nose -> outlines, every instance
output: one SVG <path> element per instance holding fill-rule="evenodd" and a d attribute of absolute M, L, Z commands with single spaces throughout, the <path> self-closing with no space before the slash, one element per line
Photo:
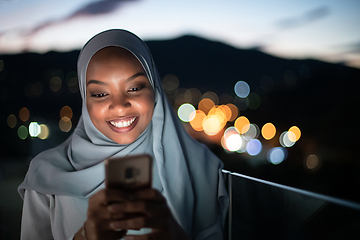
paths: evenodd
<path fill-rule="evenodd" d="M 127 110 L 131 107 L 130 98 L 123 94 L 118 94 L 120 95 L 114 96 L 112 97 L 111 102 L 109 106 L 109 110 L 115 111 L 121 114 L 123 112 Z"/>

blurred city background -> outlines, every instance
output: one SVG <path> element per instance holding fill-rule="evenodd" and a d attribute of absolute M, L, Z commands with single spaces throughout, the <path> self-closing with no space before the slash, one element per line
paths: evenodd
<path fill-rule="evenodd" d="M 30 160 L 38 153 L 61 143 L 72 133 L 80 117 L 81 105 L 76 68 L 77 57 L 83 44 L 94 35 L 106 29 L 123 28 L 132 31 L 146 41 L 152 53 L 169 100 L 184 126 L 193 137 L 207 145 L 224 163 L 225 169 L 250 176 L 355 202 L 360 202 L 360 160 L 357 151 L 360 133 L 358 123 L 360 75 L 360 1 L 303 1 L 299 2 L 277 1 L 184 1 L 172 2 L 160 0 L 126 1 L 115 0 L 91 1 L 0 0 L 0 100 L 1 104 L 0 127 L 0 239 L 18 239 L 22 202 L 16 189 L 24 177 Z"/>

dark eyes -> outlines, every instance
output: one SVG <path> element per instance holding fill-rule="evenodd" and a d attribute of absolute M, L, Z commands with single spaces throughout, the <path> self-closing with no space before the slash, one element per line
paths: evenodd
<path fill-rule="evenodd" d="M 91 97 L 97 98 L 101 98 L 106 96 L 109 95 L 105 93 L 102 93 L 98 94 L 91 94 Z"/>
<path fill-rule="evenodd" d="M 139 87 L 136 87 L 129 89 L 130 92 L 137 91 L 141 90 L 143 87 L 143 86 Z"/>
<path fill-rule="evenodd" d="M 102 98 L 107 96 L 109 94 L 107 93 L 101 93 L 97 94 L 93 93 L 92 92 L 91 97 L 96 98 Z M 128 90 L 128 92 L 136 92 L 144 88 L 144 85 L 141 85 L 137 87 L 133 87 Z"/>

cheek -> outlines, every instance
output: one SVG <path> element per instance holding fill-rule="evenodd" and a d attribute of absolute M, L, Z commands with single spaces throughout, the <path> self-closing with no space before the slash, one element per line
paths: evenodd
<path fill-rule="evenodd" d="M 137 104 L 138 106 L 139 112 L 140 112 L 148 118 L 151 119 L 153 114 L 154 108 L 154 98 L 153 98 L 150 96 L 146 98 L 144 98 Z"/>
<path fill-rule="evenodd" d="M 105 107 L 100 104 L 89 103 L 88 101 L 87 105 L 87 109 L 90 117 L 93 122 L 98 120 L 102 119 L 104 115 L 103 113 L 105 109 Z"/>

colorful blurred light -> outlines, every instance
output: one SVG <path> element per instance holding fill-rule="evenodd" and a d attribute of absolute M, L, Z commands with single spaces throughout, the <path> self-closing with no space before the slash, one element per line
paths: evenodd
<path fill-rule="evenodd" d="M 73 113 L 72 109 L 68 106 L 64 106 L 60 111 L 60 118 L 67 117 L 70 119 L 72 119 Z"/>
<path fill-rule="evenodd" d="M 258 137 L 260 133 L 260 131 L 259 127 L 255 124 L 248 124 L 243 127 L 243 137 L 247 140 L 249 141 Z"/>
<path fill-rule="evenodd" d="M 317 167 L 319 163 L 319 159 L 318 158 L 315 154 L 310 154 L 312 155 L 307 156 L 305 160 L 305 165 L 308 169 L 312 170 L 316 168 Z"/>
<path fill-rule="evenodd" d="M 32 137 L 36 137 L 40 134 L 41 130 L 41 129 L 40 125 L 36 122 L 31 122 L 29 125 L 29 135 Z"/>
<path fill-rule="evenodd" d="M 27 138 L 28 134 L 28 130 L 27 130 L 26 126 L 22 125 L 18 128 L 18 131 L 17 132 L 20 139 L 25 140 Z"/>
<path fill-rule="evenodd" d="M 301 132 L 299 128 L 297 126 L 293 126 L 287 131 L 290 132 L 294 133 L 294 135 L 290 134 L 292 135 L 289 135 L 289 137 L 290 141 L 295 142 L 299 140 L 301 136 Z"/>
<path fill-rule="evenodd" d="M 26 122 L 29 118 L 30 114 L 28 109 L 25 107 L 23 107 L 19 112 L 19 118 L 24 122 Z"/>
<path fill-rule="evenodd" d="M 261 152 L 262 148 L 262 146 L 261 142 L 257 139 L 254 139 L 250 140 L 247 144 L 247 145 L 246 149 L 249 155 L 253 156 L 257 155 Z"/>
<path fill-rule="evenodd" d="M 225 105 L 221 105 L 217 108 L 222 111 L 226 119 L 226 121 L 229 121 L 230 120 L 232 116 L 232 112 L 229 106 Z"/>
<path fill-rule="evenodd" d="M 248 84 L 244 81 L 239 81 L 235 84 L 234 89 L 235 93 L 238 97 L 242 98 L 246 98 L 249 94 L 250 92 L 250 88 Z"/>
<path fill-rule="evenodd" d="M 192 117 L 192 120 L 190 120 L 190 124 L 195 131 L 202 131 L 203 129 L 203 121 L 206 116 L 206 115 L 203 111 L 199 110 L 195 110 L 197 111 L 191 113 L 190 116 L 191 119 Z"/>
<path fill-rule="evenodd" d="M 233 133 L 226 137 L 224 134 L 224 139 L 226 148 L 227 150 L 232 152 L 237 151 L 242 147 L 244 142 L 240 134 L 236 133 Z"/>
<path fill-rule="evenodd" d="M 295 133 L 286 131 L 284 132 L 280 135 L 279 141 L 282 147 L 291 147 L 296 143 L 291 140 L 292 139 L 296 139 Z"/>
<path fill-rule="evenodd" d="M 231 122 L 233 121 L 237 118 L 239 113 L 238 109 L 234 104 L 230 103 L 226 104 L 226 106 L 228 106 L 230 108 L 231 112 L 231 116 L 229 120 L 227 120 Z"/>
<path fill-rule="evenodd" d="M 184 122 L 188 122 L 194 119 L 195 115 L 196 114 L 191 114 L 196 111 L 195 107 L 191 104 L 187 103 L 183 103 L 178 109 L 178 117 Z"/>
<path fill-rule="evenodd" d="M 212 100 L 216 106 L 219 102 L 219 98 L 216 93 L 212 92 L 213 91 L 209 91 L 205 93 L 204 93 L 202 97 L 203 99 L 207 98 Z"/>
<path fill-rule="evenodd" d="M 215 104 L 212 100 L 208 98 L 205 98 L 201 100 L 198 105 L 198 109 L 203 111 L 206 114 L 208 114 L 209 110 L 213 107 L 215 106 Z"/>
<path fill-rule="evenodd" d="M 53 77 L 52 77 L 49 84 L 50 88 L 53 92 L 55 92 L 59 91 L 62 85 L 62 81 L 60 77 L 59 76 L 55 76 Z"/>
<path fill-rule="evenodd" d="M 10 114 L 7 119 L 7 123 L 10 128 L 14 128 L 15 127 L 17 123 L 17 119 L 15 115 L 14 114 Z"/>
<path fill-rule="evenodd" d="M 174 91 L 178 88 L 179 84 L 179 80 L 177 76 L 173 74 L 166 74 L 162 79 L 162 83 L 163 87 L 166 92 L 170 92 Z"/>
<path fill-rule="evenodd" d="M 275 165 L 279 164 L 284 161 L 287 157 L 287 150 L 285 148 L 279 147 L 274 147 L 276 148 L 271 148 L 267 153 L 267 160 L 273 164 Z"/>
<path fill-rule="evenodd" d="M 63 117 L 59 122 L 59 126 L 60 130 L 64 132 L 68 132 L 70 131 L 72 127 L 72 123 L 70 119 L 67 117 Z"/>
<path fill-rule="evenodd" d="M 40 124 L 40 126 L 41 130 L 39 135 L 37 137 L 43 140 L 48 138 L 49 134 L 49 127 L 48 129 L 47 125 L 43 124 Z"/>
<path fill-rule="evenodd" d="M 220 130 L 224 127 L 223 120 L 219 115 L 209 115 L 205 117 L 203 121 L 203 129 L 206 134 L 210 136 L 217 134 Z"/>
<path fill-rule="evenodd" d="M 268 123 L 264 124 L 264 125 L 261 130 L 262 135 L 265 140 L 269 140 L 273 138 L 274 137 L 276 133 L 276 129 L 274 125 L 271 123 Z"/>
<path fill-rule="evenodd" d="M 234 127 L 237 129 L 239 133 L 243 134 L 247 132 L 249 130 L 250 126 L 250 122 L 245 116 L 241 116 L 239 117 L 235 120 Z"/>

